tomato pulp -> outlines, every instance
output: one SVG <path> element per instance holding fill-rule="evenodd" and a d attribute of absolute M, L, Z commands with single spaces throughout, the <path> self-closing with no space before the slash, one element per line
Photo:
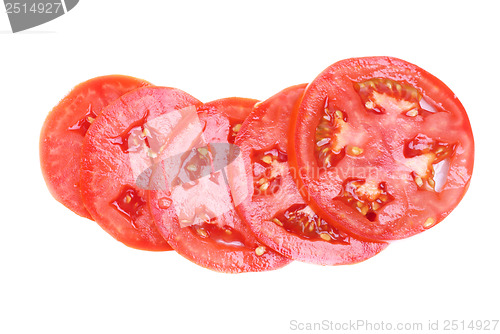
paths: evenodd
<path fill-rule="evenodd" d="M 110 75 L 91 79 L 76 86 L 48 115 L 42 129 L 40 139 L 40 157 L 42 173 L 48 188 L 54 198 L 71 210 L 81 216 L 92 219 L 91 215 L 85 208 L 81 197 L 79 181 L 79 175 L 81 156 L 81 150 L 83 139 L 90 125 L 106 106 L 124 94 L 137 88 L 149 85 L 146 81 L 131 77 L 119 75 Z"/>
<path fill-rule="evenodd" d="M 257 101 L 252 99 L 234 98 L 226 98 L 201 105 L 192 119 L 184 117 L 184 122 L 173 135 L 160 156 L 160 163 L 156 165 L 149 197 L 149 204 L 157 226 L 162 235 L 177 252 L 188 259 L 202 266 L 216 271 L 232 273 L 278 269 L 291 261 L 259 242 L 236 213 L 229 189 L 225 167 L 233 162 L 239 151 L 233 144 L 242 123 L 248 115 Z"/>
<path fill-rule="evenodd" d="M 139 177 L 143 171 L 151 167 L 168 135 L 171 121 L 181 119 L 183 110 L 194 109 L 200 102 L 188 94 L 178 89 L 163 87 L 143 87 L 124 95 L 107 107 L 95 120 L 89 129 L 83 143 L 81 169 L 81 189 L 84 204 L 97 223 L 113 237 L 130 247 L 147 250 L 167 250 L 171 249 L 156 228 L 148 208 L 144 183 Z"/>
<path fill-rule="evenodd" d="M 348 59 L 335 63 L 320 74 L 307 88 L 300 105 L 293 117 L 289 147 L 291 164 L 298 170 L 297 182 L 303 195 L 319 214 L 331 224 L 365 239 L 381 241 L 405 238 L 430 228 L 445 218 L 459 202 L 467 190 L 473 169 L 474 145 L 470 124 L 464 108 L 452 91 L 438 79 L 415 65 L 389 56 Z"/>

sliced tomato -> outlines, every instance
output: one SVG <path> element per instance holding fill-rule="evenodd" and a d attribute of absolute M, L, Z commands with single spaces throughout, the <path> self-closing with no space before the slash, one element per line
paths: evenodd
<path fill-rule="evenodd" d="M 302 96 L 306 85 L 297 85 L 284 90 L 265 101 L 258 104 L 243 125 L 236 139 L 236 144 L 240 149 L 244 164 L 232 164 L 228 175 L 239 215 L 249 226 L 258 239 L 281 254 L 294 260 L 324 265 L 350 264 L 362 261 L 375 255 L 386 247 L 387 243 L 368 242 L 360 241 L 330 225 L 313 211 L 311 207 L 303 200 L 293 179 L 288 162 L 287 136 L 289 131 L 291 114 Z M 241 188 L 243 178 L 246 188 Z"/>
<path fill-rule="evenodd" d="M 166 138 L 170 122 L 181 118 L 183 110 L 195 109 L 195 105 L 201 104 L 198 100 L 186 93 L 177 89 L 162 87 L 143 87 L 124 95 L 110 105 L 97 117 L 88 130 L 83 143 L 81 169 L 81 191 L 85 206 L 95 220 L 102 228 L 116 239 L 130 247 L 147 250 L 168 250 L 171 248 L 156 229 L 146 201 L 146 188 L 139 177 L 141 172 L 154 164 L 154 160 Z M 169 114 L 171 118 L 164 118 Z"/>
<path fill-rule="evenodd" d="M 40 139 L 40 158 L 42 172 L 49 190 L 55 199 L 79 215 L 91 219 L 93 219 L 85 208 L 80 194 L 79 175 L 82 142 L 86 132 L 90 125 L 106 106 L 124 94 L 140 87 L 150 85 L 149 83 L 143 80 L 131 77 L 119 75 L 110 75 L 91 79 L 76 86 L 48 115 L 42 129 Z"/>
<path fill-rule="evenodd" d="M 257 101 L 252 99 L 228 98 L 207 103 L 199 107 L 197 114 L 192 119 L 185 117 L 163 149 L 160 159 L 160 163 L 156 165 L 152 180 L 149 202 L 157 227 L 163 236 L 178 253 L 197 264 L 216 271 L 233 273 L 276 269 L 285 265 L 291 261 L 263 245 L 256 239 L 247 225 L 243 223 L 235 211 L 228 184 L 226 172 L 226 166 L 234 161 L 239 152 L 233 143 L 242 123 Z"/>
<path fill-rule="evenodd" d="M 344 230 L 370 240 L 389 240 L 405 238 L 433 227 L 447 216 L 464 196 L 471 178 L 474 156 L 474 141 L 468 117 L 462 105 L 450 89 L 438 79 L 415 65 L 398 59 L 386 57 L 370 57 L 344 60 L 334 64 L 321 73 L 308 87 L 294 117 L 289 147 L 291 164 L 298 170 L 298 180 L 301 192 L 318 214 L 330 223 Z"/>

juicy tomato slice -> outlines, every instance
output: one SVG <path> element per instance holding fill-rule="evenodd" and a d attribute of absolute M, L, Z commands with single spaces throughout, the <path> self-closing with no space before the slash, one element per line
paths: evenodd
<path fill-rule="evenodd" d="M 201 104 L 197 99 L 178 89 L 162 87 L 143 87 L 124 95 L 107 107 L 95 120 L 88 130 L 83 143 L 81 167 L 81 188 L 84 204 L 97 223 L 114 238 L 128 246 L 139 249 L 160 251 L 172 249 L 156 229 L 148 207 L 146 197 L 147 185 L 140 179 L 141 172 L 151 167 L 165 140 L 168 126 L 164 119 L 165 115 L 172 115 L 172 119 L 178 117 L 181 110 L 195 109 L 195 105 Z"/>
<path fill-rule="evenodd" d="M 267 100 L 257 104 L 252 112 L 241 128 L 235 142 L 241 151 L 242 164 L 232 164 L 228 174 L 233 195 L 237 204 L 236 208 L 239 215 L 249 226 L 258 239 L 281 254 L 292 259 L 322 265 L 336 265 L 357 263 L 373 256 L 385 248 L 387 243 L 369 242 L 361 241 L 333 227 L 315 213 L 311 207 L 303 200 L 295 183 L 288 162 L 288 135 L 292 111 L 302 96 L 306 85 L 291 86 Z M 241 187 L 242 183 L 246 189 Z"/>
<path fill-rule="evenodd" d="M 239 152 L 233 144 L 243 122 L 257 101 L 252 99 L 228 98 L 207 103 L 199 107 L 196 115 L 190 118 L 184 117 L 182 126 L 172 132 L 172 137 L 166 146 L 154 171 L 149 198 L 150 209 L 161 234 L 178 253 L 197 264 L 215 271 L 234 273 L 278 269 L 291 261 L 268 248 L 255 238 L 247 225 L 242 222 L 235 210 L 229 189 L 226 172 L 227 166 L 232 163 Z"/>
<path fill-rule="evenodd" d="M 79 215 L 91 219 L 91 215 L 85 208 L 80 194 L 79 175 L 82 143 L 86 132 L 90 125 L 106 106 L 124 94 L 137 88 L 150 85 L 149 83 L 143 80 L 131 77 L 119 75 L 110 75 L 91 79 L 76 86 L 48 115 L 42 129 L 40 139 L 40 159 L 42 172 L 48 188 L 55 199 Z"/>
<path fill-rule="evenodd" d="M 474 143 L 470 124 L 464 108 L 452 91 L 438 79 L 415 65 L 398 59 L 386 57 L 371 57 L 344 60 L 334 64 L 321 73 L 308 87 L 294 117 L 290 143 L 291 163 L 298 171 L 298 182 L 303 195 L 323 218 L 340 228 L 370 240 L 389 240 L 405 238 L 430 228 L 445 218 L 461 200 L 467 190 L 473 169 Z"/>

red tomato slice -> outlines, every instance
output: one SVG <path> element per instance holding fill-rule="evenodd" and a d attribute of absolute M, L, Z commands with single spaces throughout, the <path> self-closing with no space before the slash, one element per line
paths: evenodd
<path fill-rule="evenodd" d="M 148 250 L 170 250 L 169 246 L 156 229 L 146 201 L 146 191 L 137 176 L 154 163 L 154 158 L 161 148 L 161 144 L 165 142 L 168 124 L 164 125 L 162 116 L 171 114 L 173 118 L 179 117 L 179 110 L 195 109 L 194 105 L 201 104 L 198 100 L 186 93 L 177 89 L 162 87 L 143 87 L 124 95 L 110 105 L 95 120 L 88 130 L 83 143 L 81 169 L 81 188 L 84 204 L 97 223 L 112 236 L 126 245 L 134 248 Z"/>
<path fill-rule="evenodd" d="M 370 57 L 344 60 L 329 67 L 310 84 L 294 117 L 290 146 L 291 162 L 298 172 L 301 191 L 318 213 L 331 224 L 369 240 L 389 240 L 405 238 L 430 228 L 445 218 L 461 200 L 467 190 L 473 169 L 474 145 L 471 128 L 466 112 L 457 98 L 447 86 L 434 76 L 414 65 L 398 59 L 386 57 Z"/>
<path fill-rule="evenodd" d="M 375 255 L 386 247 L 386 243 L 367 242 L 361 241 L 331 226 L 311 209 L 300 195 L 289 168 L 287 154 L 287 136 L 289 131 L 291 114 L 298 101 L 302 96 L 306 85 L 299 85 L 285 89 L 267 100 L 256 105 L 253 111 L 244 123 L 236 139 L 236 144 L 241 150 L 242 164 L 232 164 L 228 174 L 236 204 L 242 202 L 236 207 L 239 215 L 249 226 L 258 239 L 281 254 L 295 260 L 324 265 L 351 264 L 365 260 Z M 246 180 L 246 189 L 241 190 L 242 178 Z"/>
<path fill-rule="evenodd" d="M 79 175 L 82 142 L 86 132 L 90 125 L 102 109 L 122 95 L 139 87 L 150 85 L 147 81 L 131 77 L 118 75 L 111 75 L 92 79 L 82 83 L 75 87 L 48 115 L 42 129 L 40 139 L 40 158 L 42 172 L 49 190 L 55 199 L 77 214 L 90 219 L 93 219 L 85 208 L 80 194 Z"/>
<path fill-rule="evenodd" d="M 232 162 L 238 153 L 233 143 L 242 123 L 257 101 L 252 99 L 228 98 L 204 104 L 198 108 L 198 113 L 189 122 L 185 116 L 179 129 L 172 132 L 173 136 L 165 147 L 160 159 L 161 163 L 156 166 L 149 198 L 150 207 L 157 226 L 163 236 L 178 253 L 197 264 L 216 271 L 233 273 L 276 269 L 285 265 L 291 261 L 260 243 L 236 213 L 229 189 L 226 174 L 226 166 Z M 166 182 L 168 186 L 162 187 Z"/>

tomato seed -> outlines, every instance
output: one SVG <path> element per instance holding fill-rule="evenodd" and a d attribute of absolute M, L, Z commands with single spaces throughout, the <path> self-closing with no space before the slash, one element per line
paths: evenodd
<path fill-rule="evenodd" d="M 260 246 L 256 248 L 255 251 L 256 255 L 259 256 L 263 255 L 265 253 L 266 249 L 264 246 Z"/>
<path fill-rule="evenodd" d="M 430 217 L 424 222 L 423 226 L 426 228 L 428 228 L 432 226 L 433 224 L 434 226 L 435 220 L 431 217 Z"/>
<path fill-rule="evenodd" d="M 171 206 L 172 202 L 172 200 L 168 198 L 164 197 L 162 198 L 160 198 L 158 202 L 158 206 L 163 209 L 167 209 Z"/>

